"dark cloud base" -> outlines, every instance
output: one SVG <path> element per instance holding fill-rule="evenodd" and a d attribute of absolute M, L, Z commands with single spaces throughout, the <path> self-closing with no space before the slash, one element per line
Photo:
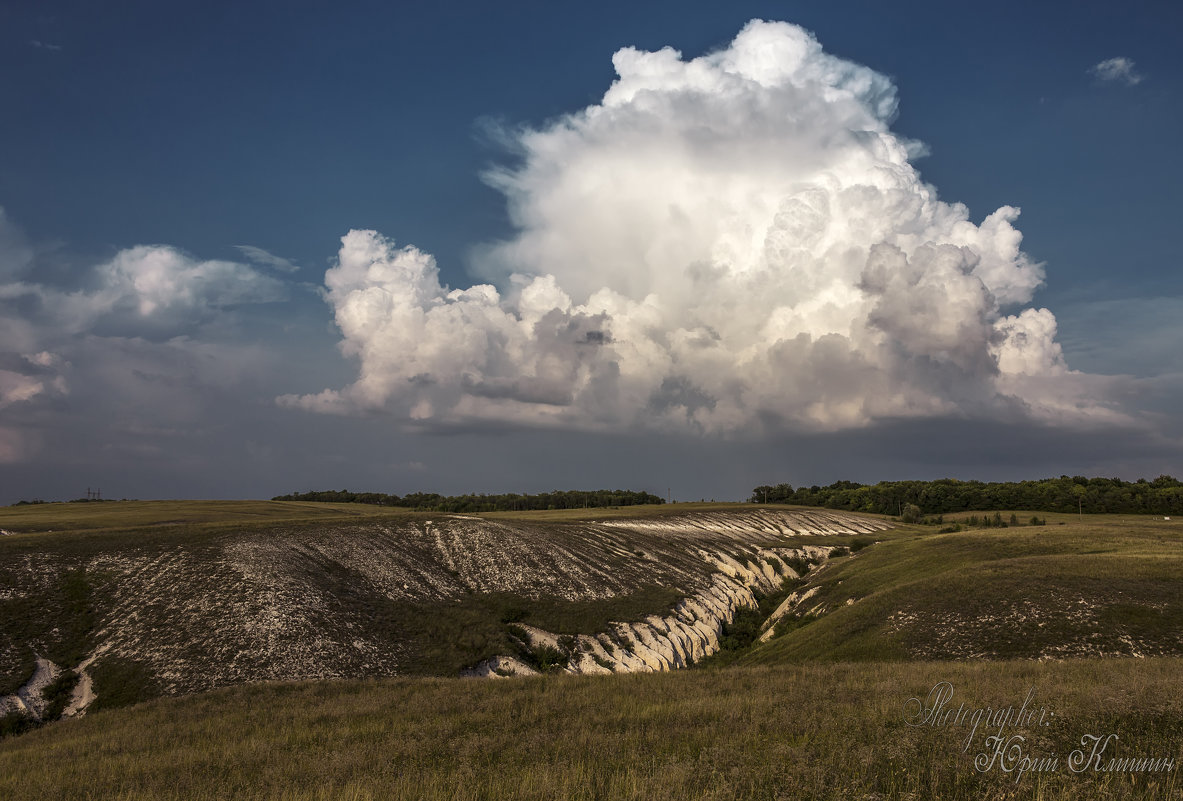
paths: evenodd
<path fill-rule="evenodd" d="M 1116 430 L 1069 431 L 1036 426 L 942 420 L 891 423 L 867 430 L 742 441 L 650 435 L 614 435 L 517 430 L 497 434 L 470 432 L 464 437 L 393 433 L 382 421 L 316 417 L 315 427 L 302 412 L 259 408 L 249 417 L 206 431 L 193 431 L 163 448 L 154 438 L 149 449 L 128 441 L 121 450 L 105 447 L 102 432 L 75 431 L 70 438 L 46 433 L 41 458 L 32 463 L 0 465 L 0 504 L 26 499 L 63 500 L 84 496 L 87 487 L 101 487 L 108 498 L 264 498 L 288 492 L 328 488 L 393 492 L 532 492 L 574 488 L 631 488 L 684 500 L 743 500 L 755 485 L 773 482 L 820 486 L 841 479 L 861 481 L 950 478 L 989 480 L 1022 480 L 1067 474 L 1131 479 L 1183 472 L 1183 446 L 1155 435 Z"/>

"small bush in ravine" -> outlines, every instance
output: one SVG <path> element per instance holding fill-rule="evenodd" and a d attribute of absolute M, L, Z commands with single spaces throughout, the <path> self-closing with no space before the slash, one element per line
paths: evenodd
<path fill-rule="evenodd" d="M 610 670 L 614 670 L 613 664 L 601 657 L 597 654 L 592 654 L 592 658 L 595 663 L 601 667 Z"/>
<path fill-rule="evenodd" d="M 42 696 L 48 703 L 43 716 L 45 720 L 55 720 L 60 718 L 71 698 L 73 692 L 79 680 L 79 675 L 72 670 L 67 670 L 62 673 L 51 683 L 42 689 Z"/>
<path fill-rule="evenodd" d="M 849 556 L 851 552 L 849 548 L 845 546 L 837 546 L 830 551 L 829 558 L 835 558 Z"/>
<path fill-rule="evenodd" d="M 783 568 L 781 560 L 775 556 L 766 556 L 765 560 L 768 565 L 772 567 L 775 572 L 782 572 Z"/>
<path fill-rule="evenodd" d="M 811 561 L 798 556 L 794 556 L 784 560 L 785 564 L 796 572 L 800 576 L 806 575 L 812 567 Z"/>
<path fill-rule="evenodd" d="M 569 656 L 553 646 L 543 645 L 532 647 L 530 638 L 525 629 L 520 626 L 512 624 L 506 627 L 519 657 L 524 662 L 540 672 L 549 672 L 566 666 L 569 661 Z"/>
<path fill-rule="evenodd" d="M 779 637 L 789 632 L 809 624 L 818 619 L 818 616 L 806 614 L 792 614 L 782 617 L 776 624 L 774 630 L 774 637 Z"/>
<path fill-rule="evenodd" d="M 531 664 L 541 672 L 549 672 L 561 669 L 568 665 L 568 657 L 556 648 L 546 645 L 541 645 L 533 650 Z"/>
<path fill-rule="evenodd" d="M 875 543 L 874 540 L 868 538 L 858 537 L 850 541 L 849 545 L 851 552 L 857 552 Z"/>
<path fill-rule="evenodd" d="M 576 649 L 576 642 L 574 637 L 570 635 L 561 635 L 558 639 L 559 650 L 568 655 L 574 653 Z"/>
<path fill-rule="evenodd" d="M 760 634 L 760 628 L 764 618 L 759 609 L 742 607 L 737 610 L 733 619 L 730 624 L 724 624 L 719 642 L 720 651 L 738 651 L 750 647 Z"/>

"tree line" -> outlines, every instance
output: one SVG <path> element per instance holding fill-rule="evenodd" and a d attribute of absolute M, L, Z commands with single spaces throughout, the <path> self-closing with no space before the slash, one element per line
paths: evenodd
<path fill-rule="evenodd" d="M 278 501 L 301 501 L 368 504 L 404 507 L 417 510 L 459 513 L 616 507 L 646 504 L 663 504 L 664 498 L 645 492 L 624 490 L 557 491 L 533 494 L 472 494 L 453 496 L 419 492 L 403 495 L 370 492 L 357 493 L 346 490 L 330 490 L 280 495 L 271 499 Z"/>
<path fill-rule="evenodd" d="M 908 504 L 916 505 L 923 514 L 940 514 L 965 511 L 1022 510 L 1053 512 L 1117 513 L 1183 515 L 1183 482 L 1165 474 L 1153 480 L 1141 479 L 1131 482 L 1115 478 L 1060 477 L 1018 482 L 988 482 L 945 479 L 930 481 L 893 481 L 869 485 L 841 480 L 828 486 L 793 487 L 789 484 L 766 485 L 755 487 L 748 501 L 755 503 L 781 503 L 893 515 L 899 515 Z"/>

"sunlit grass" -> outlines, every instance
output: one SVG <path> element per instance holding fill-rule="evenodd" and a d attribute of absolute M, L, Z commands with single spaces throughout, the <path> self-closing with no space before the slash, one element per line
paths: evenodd
<path fill-rule="evenodd" d="M 719 799 L 982 798 L 1101 799 L 1172 798 L 1179 788 L 1175 773 L 1077 775 L 1067 770 L 1019 779 L 999 769 L 975 772 L 971 759 L 985 748 L 983 732 L 963 751 L 967 728 L 911 727 L 904 722 L 904 704 L 913 696 L 924 697 L 937 681 L 950 681 L 959 701 L 974 707 L 1019 706 L 1033 686 L 1036 705 L 1055 713 L 1049 725 L 1020 727 L 1030 753 L 1068 755 L 1084 733 L 1119 734 L 1112 755 L 1183 758 L 1183 700 L 1178 693 L 1183 661 L 1161 660 L 811 665 L 599 677 L 553 677 L 512 681 L 398 680 L 256 685 L 99 713 L 0 742 L 0 798 L 219 799 L 223 798 L 526 799 Z"/>
<path fill-rule="evenodd" d="M 981 529 L 945 534 L 918 531 L 910 536 L 897 532 L 851 558 L 835 560 L 808 583 L 819 590 L 803 611 L 821 604 L 825 615 L 754 650 L 743 659 L 750 663 L 777 663 L 785 661 L 1058 656 L 1131 652 L 1131 641 L 1143 655 L 1179 654 L 1183 636 L 1183 532 L 1154 518 L 1102 516 L 1060 525 Z"/>

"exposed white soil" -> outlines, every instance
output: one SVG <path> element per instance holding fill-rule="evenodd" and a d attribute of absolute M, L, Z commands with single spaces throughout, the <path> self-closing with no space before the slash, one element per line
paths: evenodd
<path fill-rule="evenodd" d="M 26 683 L 13 694 L 0 697 L 0 716 L 14 712 L 21 712 L 35 719 L 40 721 L 48 704 L 41 692 L 63 672 L 56 664 L 37 655 L 34 673 Z"/>
<path fill-rule="evenodd" d="M 147 671 L 164 694 L 179 694 L 256 681 L 395 675 L 406 671 L 413 643 L 401 634 L 399 615 L 424 614 L 433 607 L 500 592 L 525 599 L 603 600 L 627 595 L 654 584 L 674 589 L 686 599 L 671 613 L 616 623 L 605 631 L 582 635 L 574 671 L 669 670 L 716 651 L 720 629 L 740 605 L 754 605 L 753 588 L 774 589 L 792 572 L 782 559 L 818 555 L 830 549 L 793 541 L 799 535 L 872 533 L 889 527 L 879 519 L 825 510 L 744 509 L 604 521 L 541 523 L 490 520 L 460 515 L 241 531 L 168 547 L 125 547 L 80 559 L 48 551 L 28 554 L 0 566 L 0 598 L 16 599 L 59 586 L 63 574 L 83 568 L 94 590 L 96 650 L 79 667 L 80 682 L 66 714 L 83 714 L 95 692 L 89 671 L 93 661 L 127 659 Z M 16 641 L 0 622 L 0 664 L 13 671 L 33 649 L 44 653 L 60 635 L 48 630 L 32 641 Z M 478 669 L 489 675 L 529 671 L 519 660 L 503 657 Z M 346 595 L 363 600 L 343 604 Z"/>
<path fill-rule="evenodd" d="M 741 607 L 757 607 L 755 591 L 768 592 L 779 588 L 785 579 L 800 577 L 782 560 L 794 558 L 825 559 L 832 549 L 819 546 L 808 546 L 794 549 L 756 549 L 751 559 L 743 561 L 724 553 L 699 552 L 717 570 L 706 587 L 679 602 L 669 615 L 652 615 L 638 621 L 613 623 L 605 633 L 574 636 L 567 665 L 561 669 L 567 673 L 586 674 L 667 671 L 686 667 L 718 651 L 722 626 L 731 622 Z M 480 663 L 464 674 L 470 676 L 528 675 L 535 672 L 513 657 L 498 656 Z M 564 652 L 563 641 L 559 636 L 535 627 L 519 626 L 529 639 L 525 645 L 532 649 L 549 648 Z M 766 556 L 779 557 L 770 564 Z M 816 589 L 801 598 L 811 596 Z"/>
<path fill-rule="evenodd" d="M 816 586 L 800 592 L 793 592 L 779 605 L 764 623 L 762 633 L 758 639 L 760 643 L 766 642 L 774 636 L 776 624 L 784 617 L 798 609 L 805 601 L 813 597 L 820 591 L 820 587 Z"/>
<path fill-rule="evenodd" d="M 62 713 L 62 717 L 75 717 L 84 715 L 87 709 L 96 698 L 93 686 L 93 681 L 88 669 L 93 662 L 110 648 L 106 645 L 98 647 L 81 662 L 75 670 L 78 677 L 78 681 L 74 688 L 70 701 Z"/>

